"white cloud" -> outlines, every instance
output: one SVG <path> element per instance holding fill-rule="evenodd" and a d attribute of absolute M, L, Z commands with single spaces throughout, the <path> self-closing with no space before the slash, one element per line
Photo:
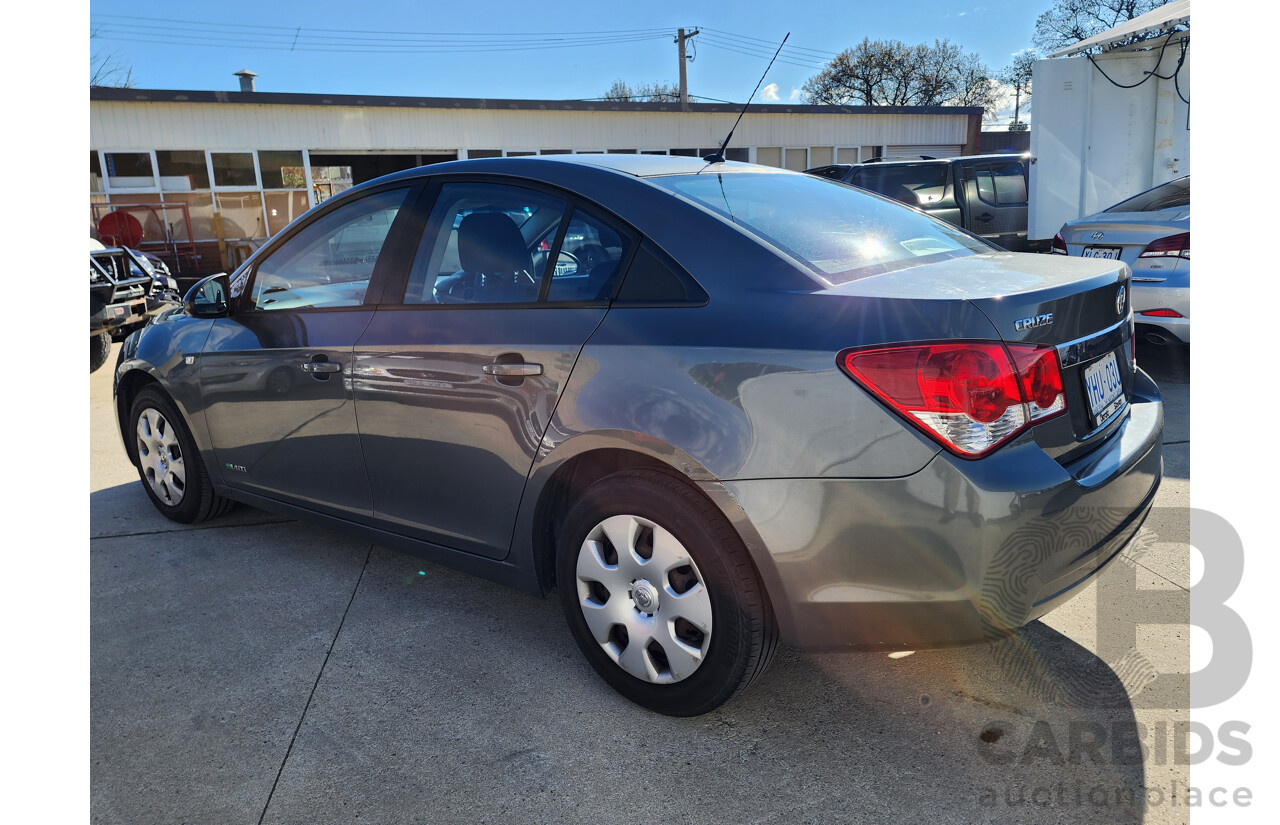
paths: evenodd
<path fill-rule="evenodd" d="M 802 90 L 799 88 L 793 88 L 790 93 L 789 100 L 794 102 L 801 100 Z"/>
<path fill-rule="evenodd" d="M 780 99 L 778 94 L 779 88 L 778 83 L 770 83 L 764 87 L 761 93 L 762 100 L 767 101 L 777 101 Z"/>

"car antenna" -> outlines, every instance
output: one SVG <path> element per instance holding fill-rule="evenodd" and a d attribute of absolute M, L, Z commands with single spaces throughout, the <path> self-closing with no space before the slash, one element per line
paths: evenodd
<path fill-rule="evenodd" d="M 773 57 L 762 75 L 755 88 L 740 112 L 737 119 L 723 142 L 715 153 L 706 156 L 702 159 L 708 164 L 725 162 L 724 152 L 737 126 L 766 76 L 788 38 L 790 33 L 788 32 L 784 37 Z"/>

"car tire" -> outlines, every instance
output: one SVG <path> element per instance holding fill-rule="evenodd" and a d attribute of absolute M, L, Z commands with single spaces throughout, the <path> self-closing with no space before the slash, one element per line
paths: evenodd
<path fill-rule="evenodd" d="M 129 449 L 145 491 L 159 513 L 176 522 L 190 524 L 222 516 L 232 507 L 233 501 L 215 494 L 205 465 L 188 427 L 169 397 L 157 387 L 147 386 L 139 391 L 131 406 L 128 431 Z"/>
<path fill-rule="evenodd" d="M 685 482 L 664 472 L 626 469 L 593 484 L 567 514 L 558 536 L 557 583 L 562 607 L 572 635 L 595 670 L 622 695 L 645 708 L 670 716 L 695 716 L 709 712 L 739 693 L 766 670 L 779 641 L 776 623 L 749 554 L 735 530 L 713 504 Z"/>
<path fill-rule="evenodd" d="M 95 372 L 106 363 L 109 357 L 112 344 L 111 336 L 104 332 L 90 336 L 90 373 Z"/>

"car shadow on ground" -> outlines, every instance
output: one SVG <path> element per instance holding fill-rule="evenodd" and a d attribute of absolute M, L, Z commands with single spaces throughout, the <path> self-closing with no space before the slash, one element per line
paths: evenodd
<path fill-rule="evenodd" d="M 255 820 L 267 805 L 265 822 L 328 821 L 534 821 L 635 823 L 637 804 L 658 821 L 894 821 L 905 811 L 932 822 L 1142 821 L 1144 766 L 1130 745 L 1139 735 L 1125 686 L 1111 669 L 1078 644 L 1037 622 L 1005 642 L 890 658 L 881 654 L 804 655 L 784 648 L 767 674 L 746 692 L 713 713 L 687 720 L 656 715 L 630 704 L 596 677 L 569 636 L 557 600 L 534 597 L 298 522 L 251 523 L 268 515 L 247 509 L 201 529 L 100 538 L 91 546 L 93 819 Z M 92 495 L 95 513 L 122 502 L 120 487 Z"/>

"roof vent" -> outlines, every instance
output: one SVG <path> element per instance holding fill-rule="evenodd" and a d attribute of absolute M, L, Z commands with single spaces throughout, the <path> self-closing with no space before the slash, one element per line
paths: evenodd
<path fill-rule="evenodd" d="M 247 69 L 242 69 L 234 75 L 240 78 L 240 92 L 255 92 L 255 79 L 257 74 Z"/>

